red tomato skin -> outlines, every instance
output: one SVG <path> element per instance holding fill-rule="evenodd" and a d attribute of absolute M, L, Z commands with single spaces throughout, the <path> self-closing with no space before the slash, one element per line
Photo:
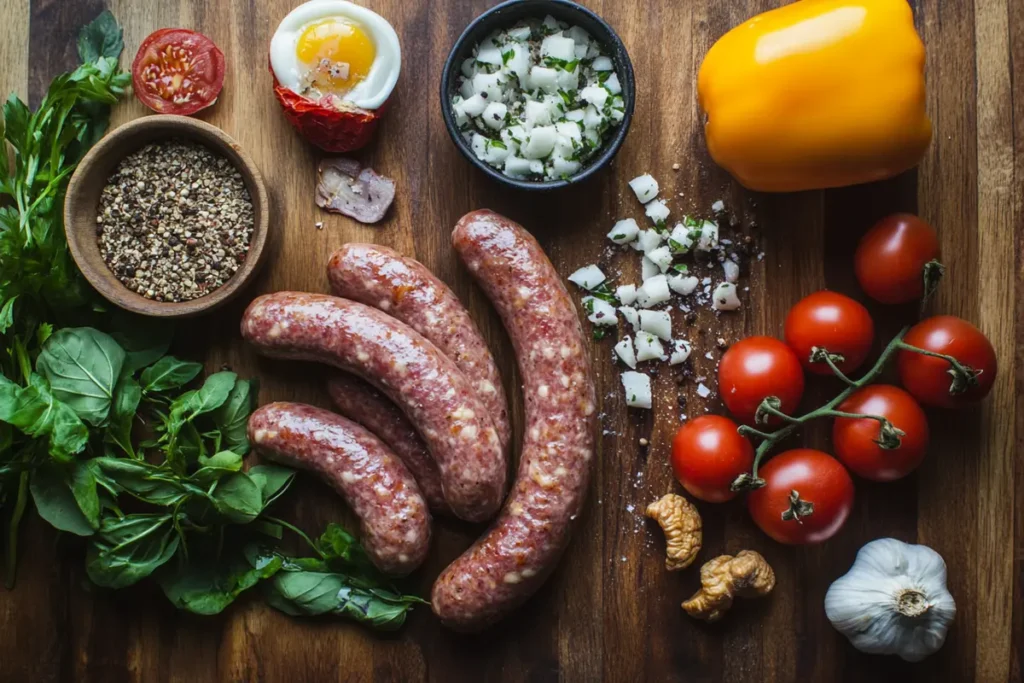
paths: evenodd
<path fill-rule="evenodd" d="M 940 244 L 935 229 L 913 214 L 899 213 L 885 217 L 873 226 L 861 239 L 855 254 L 855 273 L 861 288 L 873 299 L 885 304 L 902 304 L 921 299 L 924 293 L 923 269 L 927 262 L 940 259 Z"/>
<path fill-rule="evenodd" d="M 833 448 L 836 457 L 854 474 L 873 481 L 886 482 L 897 480 L 907 475 L 918 467 L 926 455 L 929 442 L 929 429 L 925 413 L 915 399 L 903 389 L 889 385 L 871 385 L 855 392 L 838 407 L 841 412 L 885 416 L 897 428 L 904 432 L 898 449 L 886 450 L 874 442 L 879 436 L 880 422 L 869 419 L 836 418 L 833 424 Z"/>
<path fill-rule="evenodd" d="M 341 110 L 304 97 L 281 85 L 274 77 L 274 93 L 288 120 L 306 140 L 327 152 L 342 153 L 358 150 L 370 142 L 376 130 L 387 102 L 379 109 L 372 111 L 356 108 Z"/>
<path fill-rule="evenodd" d="M 952 356 L 973 369 L 982 371 L 978 378 L 978 385 L 960 394 L 954 395 L 949 392 L 953 377 L 948 373 L 949 363 L 942 359 L 923 355 L 910 351 L 900 351 L 898 358 L 898 368 L 901 382 L 908 392 L 924 405 L 943 408 L 958 408 L 979 401 L 990 392 L 997 374 L 998 366 L 995 350 L 985 335 L 972 324 L 954 316 L 942 315 L 927 319 L 912 327 L 903 340 L 907 344 L 934 352 Z"/>
<path fill-rule="evenodd" d="M 133 61 L 131 72 L 134 92 L 137 99 L 153 111 L 164 114 L 190 115 L 215 104 L 223 87 L 225 72 L 225 58 L 220 49 L 205 35 L 188 29 L 167 28 L 157 30 L 144 39 Z M 192 60 L 189 72 L 191 80 L 198 86 L 195 92 L 196 97 L 188 102 L 176 103 L 163 98 L 151 90 L 144 80 L 142 72 L 158 51 L 169 45 L 185 48 Z"/>
<path fill-rule="evenodd" d="M 784 343 L 771 337 L 756 336 L 744 339 L 731 346 L 722 356 L 719 367 L 719 392 L 728 410 L 742 423 L 754 426 L 756 410 L 765 397 L 776 396 L 782 402 L 781 411 L 792 415 L 800 403 L 804 387 L 804 378 L 800 361 L 792 350 Z M 779 420 L 773 419 L 770 424 L 777 424 Z"/>
<path fill-rule="evenodd" d="M 794 351 L 806 370 L 818 375 L 833 375 L 832 371 L 826 363 L 812 363 L 809 358 L 814 346 L 821 347 L 844 357 L 844 361 L 837 364 L 838 369 L 847 374 L 857 369 L 867 357 L 874 339 L 874 326 L 872 318 L 864 306 L 850 297 L 834 292 L 823 290 L 809 295 L 795 304 L 790 310 L 785 321 L 784 334 L 787 343 Z"/>
<path fill-rule="evenodd" d="M 681 426 L 673 439 L 672 456 L 673 470 L 678 481 L 691 495 L 706 502 L 719 503 L 733 499 L 738 494 L 730 490 L 731 483 L 741 474 L 750 471 L 754 458 L 754 450 L 749 440 L 738 433 L 736 423 L 726 417 L 715 415 L 706 415 L 688 421 Z"/>
<path fill-rule="evenodd" d="M 747 501 L 749 511 L 757 526 L 777 542 L 794 545 L 824 542 L 837 533 L 845 523 L 853 506 L 854 496 L 854 484 L 846 469 L 835 459 L 826 453 L 812 449 L 795 449 L 775 455 L 759 469 L 758 476 L 766 481 L 766 485 L 749 493 Z M 797 490 L 802 500 L 814 503 L 814 512 L 800 521 L 782 520 L 782 513 L 789 509 L 789 497 L 792 490 Z"/>

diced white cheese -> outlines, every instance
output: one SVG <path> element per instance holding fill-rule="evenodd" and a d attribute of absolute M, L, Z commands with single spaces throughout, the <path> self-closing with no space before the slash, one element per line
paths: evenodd
<path fill-rule="evenodd" d="M 723 311 L 731 311 L 740 308 L 741 303 L 737 295 L 737 289 L 735 284 L 727 282 L 723 282 L 716 287 L 712 295 L 713 302 L 712 306 L 714 310 Z"/>
<path fill-rule="evenodd" d="M 522 86 L 529 75 L 530 63 L 530 55 L 528 47 L 520 43 L 515 43 L 503 49 L 507 52 L 511 51 L 512 55 L 504 65 L 504 69 L 517 77 Z"/>
<path fill-rule="evenodd" d="M 493 165 L 501 165 L 510 154 L 510 150 L 504 144 L 494 140 L 488 140 L 484 157 L 484 160 Z"/>
<path fill-rule="evenodd" d="M 468 79 L 470 79 L 477 73 L 476 60 L 471 57 L 464 60 L 461 65 L 461 73 Z"/>
<path fill-rule="evenodd" d="M 540 101 L 532 100 L 528 100 L 524 106 L 523 117 L 526 125 L 530 127 L 550 125 L 552 120 L 551 117 L 551 110 L 547 105 Z"/>
<path fill-rule="evenodd" d="M 530 39 L 532 32 L 531 28 L 528 26 L 517 26 L 508 30 L 508 35 L 511 39 L 519 41 L 525 41 Z"/>
<path fill-rule="evenodd" d="M 552 30 L 561 30 L 558 22 L 552 15 L 546 15 L 542 21 L 542 25 L 545 29 Z"/>
<path fill-rule="evenodd" d="M 613 122 L 621 122 L 624 118 L 625 114 L 624 107 L 624 102 L 620 96 L 616 95 L 612 100 L 612 105 L 609 114 L 609 119 Z"/>
<path fill-rule="evenodd" d="M 537 175 L 543 175 L 545 171 L 545 166 L 543 160 L 530 160 L 530 173 Z"/>
<path fill-rule="evenodd" d="M 730 259 L 726 259 L 722 264 L 725 278 L 727 282 L 734 283 L 738 282 L 740 270 L 739 265 Z"/>
<path fill-rule="evenodd" d="M 645 257 L 654 263 L 662 273 L 666 272 L 672 264 L 673 254 L 668 246 L 662 246 L 647 253 Z"/>
<path fill-rule="evenodd" d="M 589 86 L 582 89 L 579 94 L 580 98 L 594 106 L 599 110 L 603 108 L 609 97 L 609 92 L 600 86 Z"/>
<path fill-rule="evenodd" d="M 681 222 L 676 224 L 671 233 L 670 238 L 670 244 L 676 253 L 685 253 L 692 249 L 694 245 L 695 237 L 698 233 L 695 229 L 687 227 L 684 223 Z"/>
<path fill-rule="evenodd" d="M 658 337 L 648 332 L 642 331 L 638 331 L 636 338 L 636 357 L 638 362 L 642 362 L 650 360 L 662 360 L 666 359 L 664 348 Z"/>
<path fill-rule="evenodd" d="M 662 339 L 667 341 L 671 339 L 671 317 L 669 311 L 659 311 L 643 309 L 638 311 L 641 330 L 653 334 Z"/>
<path fill-rule="evenodd" d="M 476 61 L 485 64 L 497 66 L 501 66 L 503 62 L 501 50 L 492 40 L 488 39 L 481 43 L 476 56 Z"/>
<path fill-rule="evenodd" d="M 576 109 L 566 112 L 564 116 L 567 120 L 579 123 L 583 123 L 585 116 L 585 109 Z"/>
<path fill-rule="evenodd" d="M 654 199 L 658 194 L 659 190 L 659 186 L 656 180 L 650 174 L 646 174 L 635 178 L 628 183 L 640 202 L 645 204 Z"/>
<path fill-rule="evenodd" d="M 483 120 L 485 125 L 494 130 L 499 130 L 504 126 L 507 110 L 507 106 L 500 102 L 491 102 L 485 109 L 482 115 Z"/>
<path fill-rule="evenodd" d="M 537 66 L 533 66 L 530 71 L 529 79 L 533 89 L 540 89 L 548 93 L 555 93 L 558 88 L 558 74 L 556 69 L 552 68 Z"/>
<path fill-rule="evenodd" d="M 622 304 L 627 306 L 635 302 L 637 297 L 637 286 L 632 284 L 618 286 L 616 289 L 616 297 L 620 302 Z"/>
<path fill-rule="evenodd" d="M 639 319 L 637 310 L 630 306 L 620 306 L 618 310 L 623 317 L 635 330 L 639 329 Z"/>
<path fill-rule="evenodd" d="M 541 41 L 540 53 L 542 57 L 548 57 L 569 62 L 575 60 L 575 44 L 572 38 L 568 38 L 559 34 L 555 34 L 546 37 Z"/>
<path fill-rule="evenodd" d="M 646 409 L 651 409 L 652 405 L 652 394 L 650 377 L 645 374 L 633 371 L 623 372 L 621 377 L 625 393 L 626 401 L 627 406 Z"/>
<path fill-rule="evenodd" d="M 592 105 L 588 105 L 585 110 L 583 122 L 586 129 L 595 131 L 601 124 L 604 120 L 604 117 L 599 110 Z"/>
<path fill-rule="evenodd" d="M 519 143 L 516 141 L 525 139 L 526 131 L 519 126 L 514 126 L 501 130 L 500 135 L 501 141 L 505 144 L 511 154 L 517 154 L 519 150 Z"/>
<path fill-rule="evenodd" d="M 464 99 L 468 99 L 472 97 L 477 94 L 474 89 L 473 86 L 472 78 L 467 78 L 463 80 L 463 81 L 459 89 L 459 93 Z"/>
<path fill-rule="evenodd" d="M 589 51 L 589 44 L 581 42 L 575 42 L 575 56 L 577 60 L 585 59 Z"/>
<path fill-rule="evenodd" d="M 644 281 L 642 285 L 638 290 L 637 302 L 644 307 L 654 306 L 668 301 L 671 297 L 666 276 L 661 273 Z"/>
<path fill-rule="evenodd" d="M 719 235 L 719 226 L 715 222 L 705 220 L 701 229 L 701 235 L 697 245 L 697 250 L 706 252 L 710 251 L 718 245 Z"/>
<path fill-rule="evenodd" d="M 699 285 L 699 281 L 697 277 L 680 274 L 672 274 L 668 276 L 668 284 L 672 291 L 684 296 L 687 296 L 693 293 Z"/>
<path fill-rule="evenodd" d="M 493 73 L 495 74 L 477 73 L 473 78 L 473 87 L 475 92 L 486 96 L 487 101 L 501 101 L 503 90 L 504 75 L 500 72 Z"/>
<path fill-rule="evenodd" d="M 660 247 L 663 241 L 663 235 L 654 229 L 640 231 L 637 236 L 635 244 L 633 245 L 636 250 L 648 253 Z"/>
<path fill-rule="evenodd" d="M 564 31 L 565 36 L 572 39 L 576 43 L 589 43 L 591 37 L 589 33 L 580 26 L 575 25 Z"/>
<path fill-rule="evenodd" d="M 664 200 L 653 200 L 645 205 L 645 214 L 655 223 L 662 223 L 667 220 L 670 212 Z"/>
<path fill-rule="evenodd" d="M 606 279 L 606 276 L 596 264 L 590 264 L 577 270 L 568 277 L 568 280 L 580 287 L 589 291 L 603 283 Z"/>
<path fill-rule="evenodd" d="M 646 255 L 642 257 L 641 266 L 641 277 L 645 281 L 659 274 L 661 271 L 657 264 L 652 261 Z"/>
<path fill-rule="evenodd" d="M 588 313 L 588 320 L 595 325 L 604 326 L 610 326 L 617 325 L 616 308 L 604 300 L 592 296 L 588 296 L 583 298 L 582 302 L 584 306 L 584 310 Z"/>
<path fill-rule="evenodd" d="M 724 204 L 723 200 L 719 199 L 712 204 L 711 208 L 714 213 L 720 213 L 724 212 Z"/>
<path fill-rule="evenodd" d="M 559 68 L 556 77 L 558 88 L 570 92 L 578 90 L 579 86 L 579 81 L 580 71 L 578 65 L 571 71 Z"/>
<path fill-rule="evenodd" d="M 488 143 L 488 138 L 485 137 L 477 133 L 473 133 L 471 141 L 471 147 L 473 150 L 474 154 L 478 159 L 483 160 L 486 158 Z"/>
<path fill-rule="evenodd" d="M 555 124 L 556 131 L 558 135 L 556 142 L 556 151 L 564 157 L 572 156 L 583 140 L 581 130 L 578 124 L 566 121 L 562 121 Z"/>
<path fill-rule="evenodd" d="M 614 346 L 614 350 L 616 354 L 622 361 L 626 365 L 632 369 L 636 369 L 637 361 L 631 337 L 627 335 Z"/>
<path fill-rule="evenodd" d="M 552 159 L 551 171 L 555 177 L 563 178 L 573 175 L 581 168 L 581 164 L 577 161 L 568 159 L 559 154 L 555 154 Z"/>
<path fill-rule="evenodd" d="M 463 111 L 469 116 L 472 117 L 480 116 L 485 110 L 488 104 L 488 100 L 479 94 L 474 94 L 474 95 L 465 100 L 462 104 Z"/>
<path fill-rule="evenodd" d="M 670 365 L 677 365 L 686 361 L 689 357 L 692 351 L 692 348 L 689 342 L 684 340 L 673 340 L 671 343 L 671 354 L 669 360 Z"/>
<path fill-rule="evenodd" d="M 590 68 L 596 71 L 612 71 L 614 67 L 612 60 L 607 55 L 595 58 Z"/>
<path fill-rule="evenodd" d="M 505 161 L 504 167 L 505 173 L 513 177 L 523 177 L 531 173 L 531 161 L 520 157 L 510 155 Z"/>
<path fill-rule="evenodd" d="M 530 159 L 542 159 L 548 156 L 553 151 L 557 136 L 554 126 L 536 126 L 529 134 L 527 142 L 522 148 L 522 153 L 525 158 Z"/>
<path fill-rule="evenodd" d="M 616 73 L 612 73 L 604 82 L 604 86 L 611 94 L 616 95 L 622 92 L 621 84 Z"/>
<path fill-rule="evenodd" d="M 464 104 L 465 100 L 460 96 L 456 96 L 453 102 L 452 109 L 455 117 L 456 125 L 461 128 L 469 124 L 470 118 L 466 112 L 465 113 Z"/>
<path fill-rule="evenodd" d="M 617 221 L 610 232 L 608 234 L 608 238 L 613 242 L 620 245 L 633 241 L 638 235 L 640 231 L 637 223 L 635 219 L 630 218 Z"/>

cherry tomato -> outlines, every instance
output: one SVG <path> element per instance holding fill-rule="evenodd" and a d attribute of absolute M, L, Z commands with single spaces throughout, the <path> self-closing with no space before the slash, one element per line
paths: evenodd
<path fill-rule="evenodd" d="M 854 496 L 854 484 L 846 469 L 835 459 L 823 452 L 811 449 L 795 449 L 776 455 L 759 469 L 758 476 L 767 482 L 764 487 L 751 491 L 748 496 L 748 508 L 755 523 L 767 534 L 779 543 L 794 544 L 818 543 L 830 538 L 843 526 L 852 508 Z"/>
<path fill-rule="evenodd" d="M 719 391 L 728 410 L 743 423 L 754 425 L 757 408 L 765 397 L 774 396 L 780 399 L 782 412 L 792 414 L 799 404 L 804 389 L 804 377 L 799 360 L 792 350 L 779 340 L 769 337 L 757 336 L 744 339 L 731 346 L 722 357 L 719 367 Z M 779 419 L 773 418 L 770 423 L 777 424 Z"/>
<path fill-rule="evenodd" d="M 137 98 L 146 106 L 159 113 L 167 114 L 190 115 L 213 104 L 222 90 L 225 70 L 224 55 L 209 38 L 195 31 L 169 28 L 155 31 L 143 41 L 132 64 L 133 89 Z"/>
<path fill-rule="evenodd" d="M 830 354 L 842 356 L 843 360 L 835 363 L 843 373 L 849 373 L 857 369 L 868 355 L 874 338 L 873 322 L 866 308 L 858 302 L 842 294 L 823 290 L 810 295 L 795 304 L 788 313 L 784 329 L 786 342 L 794 351 L 805 368 L 814 374 L 831 375 L 832 371 L 825 362 L 810 362 L 812 351 L 815 347 L 827 349 Z"/>
<path fill-rule="evenodd" d="M 738 433 L 736 423 L 726 417 L 715 415 L 707 415 L 685 422 L 677 432 L 672 443 L 672 465 L 677 480 L 694 497 L 709 502 L 725 502 L 738 495 L 729 489 L 731 485 L 739 475 L 750 471 L 754 458 L 754 450 L 749 440 Z"/>
<path fill-rule="evenodd" d="M 921 299 L 925 292 L 925 265 L 940 258 L 940 248 L 938 236 L 933 228 L 916 216 L 909 214 L 893 214 L 882 219 L 862 237 L 855 254 L 855 269 L 857 280 L 864 291 L 875 300 L 887 304 L 901 304 Z"/>
<path fill-rule="evenodd" d="M 867 479 L 884 482 L 902 478 L 917 468 L 925 456 L 929 440 L 929 429 L 925 414 L 919 405 L 909 393 L 897 387 L 889 385 L 872 385 L 856 391 L 838 407 L 841 412 L 882 416 L 886 418 L 901 432 L 898 448 L 886 449 L 876 443 L 882 438 L 880 422 L 870 419 L 837 418 L 833 425 L 833 445 L 836 457 L 852 472 Z"/>
<path fill-rule="evenodd" d="M 974 383 L 964 391 L 957 393 L 952 392 L 954 377 L 950 372 L 951 366 L 946 360 L 909 351 L 900 351 L 898 359 L 898 368 L 902 384 L 920 403 L 931 406 L 950 408 L 960 407 L 984 398 L 991 391 L 997 372 L 997 360 L 993 346 L 981 331 L 971 324 L 957 317 L 944 315 L 927 319 L 912 327 L 903 340 L 907 344 L 933 352 L 951 356 L 977 373 Z"/>

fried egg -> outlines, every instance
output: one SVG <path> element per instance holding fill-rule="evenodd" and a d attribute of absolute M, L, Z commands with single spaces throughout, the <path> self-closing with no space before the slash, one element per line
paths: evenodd
<path fill-rule="evenodd" d="M 312 0 L 297 7 L 282 20 L 271 41 L 270 50 L 271 69 L 281 85 L 302 96 L 315 101 L 329 100 L 372 111 L 383 105 L 393 90 L 400 72 L 401 55 L 398 37 L 392 26 L 380 15 L 345 0 Z"/>

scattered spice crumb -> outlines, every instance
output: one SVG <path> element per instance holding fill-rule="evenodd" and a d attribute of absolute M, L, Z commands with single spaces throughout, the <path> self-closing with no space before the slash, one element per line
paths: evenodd
<path fill-rule="evenodd" d="M 679 163 L 675 163 L 672 165 L 672 169 L 675 171 L 676 171 L 680 170 L 681 166 Z"/>
<path fill-rule="evenodd" d="M 649 443 L 648 439 L 644 438 L 640 438 L 639 441 L 639 445 L 643 447 L 645 447 L 649 445 Z"/>
<path fill-rule="evenodd" d="M 711 390 L 707 386 L 702 383 L 698 385 L 697 391 L 698 395 L 702 398 L 706 398 L 711 395 Z"/>
<path fill-rule="evenodd" d="M 317 230 L 322 230 L 323 228 L 323 222 L 321 221 L 317 221 L 314 225 Z"/>

